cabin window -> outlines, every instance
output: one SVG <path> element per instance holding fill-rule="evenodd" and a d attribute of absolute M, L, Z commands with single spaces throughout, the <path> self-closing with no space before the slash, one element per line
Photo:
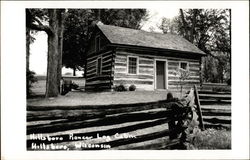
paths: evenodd
<path fill-rule="evenodd" d="M 180 62 L 180 69 L 187 71 L 188 69 L 188 63 L 186 62 Z"/>
<path fill-rule="evenodd" d="M 100 56 L 97 60 L 97 75 L 101 75 L 102 70 L 101 66 L 102 68 L 102 58 Z"/>
<path fill-rule="evenodd" d="M 136 57 L 128 57 L 128 73 L 131 74 L 137 74 L 137 68 L 138 60 L 137 62 L 138 58 Z"/>
<path fill-rule="evenodd" d="M 96 36 L 95 41 L 95 49 L 97 53 L 100 49 L 100 36 L 98 36 L 100 35 Z"/>

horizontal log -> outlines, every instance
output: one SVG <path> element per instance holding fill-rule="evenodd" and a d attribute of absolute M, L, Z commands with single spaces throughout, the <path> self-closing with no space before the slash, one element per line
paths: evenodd
<path fill-rule="evenodd" d="M 149 69 L 154 69 L 154 66 L 152 65 L 145 65 L 139 64 L 139 68 L 146 69 L 151 68 Z"/>
<path fill-rule="evenodd" d="M 214 95 L 212 94 L 219 95 L 231 95 L 231 92 L 221 92 L 207 91 L 198 91 L 199 94 L 204 94 L 211 95 L 209 94 Z"/>
<path fill-rule="evenodd" d="M 105 61 L 103 59 L 102 64 L 102 66 L 109 65 L 107 64 L 112 64 L 113 60 L 111 59 L 109 59 Z"/>
<path fill-rule="evenodd" d="M 201 75 L 200 71 L 190 71 L 189 74 L 191 76 L 201 76 Z"/>
<path fill-rule="evenodd" d="M 179 66 L 179 62 L 177 61 L 168 61 L 168 66 Z"/>
<path fill-rule="evenodd" d="M 206 111 L 208 110 L 202 110 L 203 117 L 204 116 L 231 116 L 231 112 L 223 112 L 216 110 L 212 110 Z"/>
<path fill-rule="evenodd" d="M 231 125 L 227 124 L 213 124 L 204 122 L 204 125 L 206 129 L 209 128 L 222 129 L 222 128 L 225 129 L 231 129 Z"/>
<path fill-rule="evenodd" d="M 153 105 L 145 105 L 143 106 L 128 107 L 116 108 L 118 109 L 114 108 L 108 109 L 110 108 L 101 109 L 103 108 L 86 109 L 66 110 L 58 109 L 47 111 L 49 110 L 43 111 L 27 111 L 27 120 L 28 122 L 32 121 L 51 120 L 57 119 L 70 120 L 81 120 L 97 118 L 101 118 L 107 116 L 116 114 L 118 116 L 119 114 L 128 113 L 132 113 L 136 112 L 136 113 L 140 112 L 142 113 L 149 112 L 153 110 L 157 109 L 158 111 L 165 110 L 165 108 L 156 108 L 159 106 Z"/>
<path fill-rule="evenodd" d="M 154 79 L 154 76 L 152 75 L 143 75 L 141 74 L 137 75 L 133 75 L 122 73 L 115 73 L 114 76 L 116 78 L 129 78 L 144 79 Z"/>
<path fill-rule="evenodd" d="M 127 63 L 127 58 L 125 57 L 116 57 L 115 60 L 115 62 L 120 63 Z"/>
<path fill-rule="evenodd" d="M 231 120 L 227 120 L 215 118 L 203 118 L 203 121 L 206 122 L 207 122 L 215 124 L 231 124 Z"/>
<path fill-rule="evenodd" d="M 87 59 L 87 66 L 92 65 L 97 62 L 96 61 L 96 59 L 99 57 L 96 57 L 92 59 L 90 60 L 91 59 Z"/>
<path fill-rule="evenodd" d="M 208 105 L 230 105 L 231 104 L 231 100 L 219 100 L 221 101 L 210 99 L 208 100 L 202 99 L 201 98 L 200 103 L 205 106 Z"/>
<path fill-rule="evenodd" d="M 88 78 L 93 77 L 97 76 L 96 75 L 96 72 L 91 72 L 93 73 L 86 73 L 86 81 L 88 81 Z"/>
<path fill-rule="evenodd" d="M 109 81 L 113 79 L 110 75 L 99 75 L 101 76 L 97 76 L 90 78 L 88 78 L 88 82 L 99 81 L 106 81 L 104 82 Z M 87 83 L 90 84 L 92 83 Z"/>
<path fill-rule="evenodd" d="M 170 149 L 171 147 L 172 146 L 177 144 L 180 143 L 179 140 L 180 139 L 170 140 L 169 137 L 161 137 L 156 139 L 144 141 L 142 142 L 134 143 L 126 145 L 122 145 L 117 147 L 111 148 L 111 150 L 133 150 L 143 150 L 158 149 L 156 150 L 163 149 Z"/>
<path fill-rule="evenodd" d="M 130 114 L 130 113 L 119 115 L 121 116 L 113 116 L 95 119 L 91 120 L 92 121 L 82 120 L 77 121 L 73 120 L 74 121 L 70 120 L 59 123 L 46 125 L 38 126 L 34 126 L 27 128 L 27 134 L 38 133 L 48 133 L 67 130 L 72 129 L 82 128 L 82 126 L 87 127 L 92 127 L 103 126 L 107 125 L 123 123 L 127 122 L 140 121 L 152 119 L 161 118 L 167 117 L 166 116 L 168 112 L 158 111 L 159 112 L 141 113 L 134 113 Z"/>
<path fill-rule="evenodd" d="M 110 51 L 106 52 L 102 54 L 101 54 L 103 59 L 108 59 L 112 58 L 113 54 L 111 53 L 114 51 Z"/>
<path fill-rule="evenodd" d="M 119 84 L 145 84 L 152 85 L 153 83 L 153 81 L 145 80 L 115 80 L 114 78 L 114 83 Z"/>
<path fill-rule="evenodd" d="M 79 137 L 95 137 L 97 134 L 102 135 L 114 135 L 118 133 L 120 134 L 125 133 L 126 133 L 140 129 L 148 128 L 154 126 L 165 124 L 166 124 L 167 120 L 165 119 L 159 119 L 157 120 L 149 121 L 137 124 L 124 126 L 120 125 L 122 126 L 115 128 L 111 128 L 104 130 L 102 130 L 102 127 L 96 127 L 96 129 L 94 131 L 88 132 L 77 133 L 71 132 L 68 134 L 63 134 L 57 135 L 59 134 L 53 134 L 52 137 L 62 137 L 62 140 L 56 140 L 52 142 L 57 143 L 58 143 L 70 141 L 79 141 L 79 139 L 70 139 L 70 136 L 68 136 L 72 133 L 74 133 L 74 136 Z M 32 136 L 32 134 L 28 135 L 27 146 L 31 146 L 31 143 L 40 143 L 42 142 L 46 144 L 51 143 L 51 141 L 46 140 L 42 140 L 31 138 Z M 51 134 L 44 134 L 46 135 L 50 135 L 51 137 Z M 37 135 L 36 133 L 35 135 Z"/>
<path fill-rule="evenodd" d="M 97 68 L 96 63 L 90 66 L 87 66 L 86 70 L 87 68 L 87 72 L 89 72 L 89 70 L 96 69 Z"/>
<path fill-rule="evenodd" d="M 198 80 L 185 80 L 184 82 L 180 82 L 176 80 L 177 81 L 171 80 L 169 80 L 168 83 L 170 85 L 191 85 L 189 86 L 194 85 L 199 85 L 200 83 L 200 81 Z"/>
<path fill-rule="evenodd" d="M 202 65 L 198 64 L 189 63 L 189 68 L 200 68 L 201 66 Z"/>
<path fill-rule="evenodd" d="M 116 52 L 116 57 L 127 57 L 128 55 L 128 53 L 127 52 L 117 51 Z M 130 54 L 129 53 L 129 55 L 130 55 Z"/>
<path fill-rule="evenodd" d="M 142 102 L 138 103 L 122 104 L 118 104 L 100 105 L 88 105 L 70 106 L 52 106 L 54 107 L 49 106 L 45 106 L 41 107 L 42 106 L 36 106 L 28 105 L 27 108 L 28 111 L 47 111 L 56 109 L 69 110 L 86 109 L 112 109 L 125 108 L 132 107 L 130 108 L 139 107 L 146 108 L 144 109 L 151 108 L 149 109 L 158 108 L 167 107 L 168 103 L 167 104 L 166 100 L 160 100 L 162 101 L 150 102 Z"/>
<path fill-rule="evenodd" d="M 224 120 L 231 121 L 231 115 L 227 116 L 228 115 L 224 116 L 219 116 L 215 115 L 217 116 L 213 115 L 203 115 L 203 118 L 208 119 L 214 119 L 214 118 L 218 120 Z"/>
<path fill-rule="evenodd" d="M 215 94 L 211 95 L 213 94 L 199 94 L 199 98 L 202 99 L 209 99 L 224 100 L 231 100 L 231 95 L 229 95 Z"/>
<path fill-rule="evenodd" d="M 96 55 L 92 56 L 87 58 L 87 62 L 95 61 L 98 56 Z"/>
<path fill-rule="evenodd" d="M 89 68 L 87 69 L 87 73 L 90 74 L 96 72 L 96 65 L 95 67 Z"/>
<path fill-rule="evenodd" d="M 190 63 L 200 63 L 200 61 L 199 60 L 189 59 L 181 57 L 177 57 L 173 58 L 174 57 L 168 57 L 168 62 L 175 62 L 186 61 Z"/>
<path fill-rule="evenodd" d="M 177 66 L 168 66 L 168 70 L 170 70 L 175 71 L 179 69 L 179 67 Z"/>
<path fill-rule="evenodd" d="M 186 79 L 189 81 L 191 81 L 192 80 L 197 82 L 198 80 L 200 83 L 200 77 L 198 76 L 190 76 Z M 177 76 L 169 75 L 168 77 L 168 81 L 169 80 L 173 81 L 174 80 L 179 82 L 180 80 L 181 79 Z"/>
<path fill-rule="evenodd" d="M 139 58 L 139 64 L 152 64 L 153 66 L 154 62 L 154 61 L 149 59 L 149 60 Z"/>
<path fill-rule="evenodd" d="M 115 73 L 127 73 L 127 69 L 124 67 L 120 68 L 122 67 L 117 68 L 119 67 L 115 66 Z"/>
<path fill-rule="evenodd" d="M 115 62 L 115 64 L 113 65 L 117 66 L 121 66 L 126 67 L 127 65 L 127 63 Z"/>
<path fill-rule="evenodd" d="M 139 74 L 149 74 L 153 75 L 154 73 L 154 69 L 148 69 L 150 68 L 145 69 L 143 68 L 139 68 Z"/>
<path fill-rule="evenodd" d="M 200 71 L 200 68 L 189 68 L 189 71 L 192 72 Z"/>

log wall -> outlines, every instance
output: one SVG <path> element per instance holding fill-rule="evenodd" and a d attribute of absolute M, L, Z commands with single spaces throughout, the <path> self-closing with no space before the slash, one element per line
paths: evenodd
<path fill-rule="evenodd" d="M 107 50 L 109 51 L 104 51 L 101 53 L 100 54 L 91 56 L 87 58 L 87 63 L 86 68 L 87 66 L 86 73 L 86 82 L 85 89 L 88 90 L 95 90 L 99 91 L 100 90 L 110 90 L 111 88 L 113 77 L 113 71 L 112 67 L 114 59 L 113 56 L 113 51 L 111 50 Z M 100 58 L 101 58 L 101 73 L 99 76 L 97 73 L 97 59 Z"/>
<path fill-rule="evenodd" d="M 114 83 L 113 81 L 114 86 L 122 84 L 127 87 L 134 84 L 138 90 L 153 90 L 156 88 L 155 81 L 155 60 L 167 60 L 167 73 L 168 89 L 172 91 L 180 91 L 181 87 L 180 86 L 180 81 L 178 75 L 175 74 L 179 68 L 180 62 L 188 62 L 188 66 L 190 74 L 189 78 L 183 82 L 182 81 L 183 87 L 183 91 L 188 90 L 195 85 L 200 86 L 200 74 L 201 68 L 200 59 L 193 59 L 177 58 L 152 55 L 143 54 L 138 54 L 134 52 L 129 51 L 117 50 L 115 55 L 114 72 Z M 138 72 L 136 75 L 128 74 L 128 56 L 134 56 L 138 58 Z"/>
<path fill-rule="evenodd" d="M 175 74 L 176 72 L 179 68 L 180 62 L 187 62 L 190 74 L 188 78 L 185 81 L 181 82 L 183 85 L 183 90 L 188 90 L 195 85 L 196 85 L 199 90 L 200 86 L 200 79 L 201 69 L 201 65 L 199 60 L 194 60 L 178 58 L 167 58 L 168 64 L 168 89 L 174 91 L 179 91 L 181 87 L 180 82 L 179 76 Z"/>
<path fill-rule="evenodd" d="M 101 51 L 107 46 L 108 42 L 108 41 L 100 31 L 97 31 L 97 32 L 93 34 L 90 40 L 90 45 L 88 49 L 88 56 L 96 54 L 96 47 L 95 49 L 96 45 L 95 47 L 96 43 L 96 37 L 99 36 L 100 36 L 100 51 Z"/>
<path fill-rule="evenodd" d="M 122 84 L 128 87 L 133 84 L 135 85 L 137 89 L 148 90 L 154 90 L 154 61 L 153 57 L 143 56 L 127 52 L 121 51 L 117 51 L 116 53 L 114 67 L 114 86 Z M 128 56 L 134 56 L 138 58 L 138 68 L 138 72 L 135 76 L 135 74 L 128 74 L 127 69 L 128 71 Z"/>

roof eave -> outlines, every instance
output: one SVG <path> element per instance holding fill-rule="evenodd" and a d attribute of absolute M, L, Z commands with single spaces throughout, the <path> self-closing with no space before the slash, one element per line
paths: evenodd
<path fill-rule="evenodd" d="M 188 53 L 195 54 L 201 56 L 206 56 L 206 53 L 202 52 L 204 51 L 198 52 L 184 51 L 171 49 L 157 48 L 151 47 L 139 46 L 133 45 L 121 44 L 115 43 L 111 43 L 108 45 L 115 47 L 128 47 L 144 49 L 150 49 L 154 51 L 162 51 L 160 52 L 166 51 L 177 52 L 184 53 Z"/>

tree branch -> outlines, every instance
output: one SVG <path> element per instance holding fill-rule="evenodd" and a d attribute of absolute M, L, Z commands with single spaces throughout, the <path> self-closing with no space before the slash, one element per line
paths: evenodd
<path fill-rule="evenodd" d="M 30 27 L 28 28 L 39 31 L 44 31 L 49 35 L 53 33 L 50 27 L 45 25 L 38 25 L 31 23 L 33 24 L 31 24 L 28 26 L 26 27 Z"/>
<path fill-rule="evenodd" d="M 38 25 L 43 26 L 45 25 L 36 17 L 32 17 L 34 18 L 32 19 L 38 23 Z"/>

